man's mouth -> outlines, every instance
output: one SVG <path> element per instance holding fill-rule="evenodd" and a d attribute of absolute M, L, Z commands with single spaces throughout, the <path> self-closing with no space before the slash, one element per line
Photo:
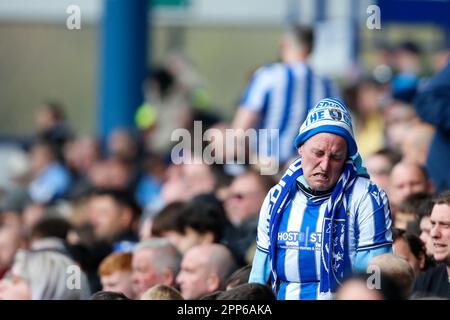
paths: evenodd
<path fill-rule="evenodd" d="M 447 245 L 446 244 L 434 243 L 433 244 L 434 248 L 439 250 L 440 249 L 446 249 L 447 247 Z"/>
<path fill-rule="evenodd" d="M 314 174 L 313 175 L 313 176 L 321 179 L 326 180 L 328 179 L 328 175 L 327 175 L 323 173 L 316 173 Z"/>

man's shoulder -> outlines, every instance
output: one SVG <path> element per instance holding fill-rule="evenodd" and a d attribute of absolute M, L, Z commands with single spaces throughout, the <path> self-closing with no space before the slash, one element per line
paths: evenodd
<path fill-rule="evenodd" d="M 442 264 L 428 270 L 419 276 L 416 280 L 414 284 L 414 293 L 420 297 L 421 295 L 430 296 L 430 295 L 435 296 L 450 297 L 450 284 L 448 281 L 448 275 L 446 265 Z"/>
<path fill-rule="evenodd" d="M 362 195 L 367 193 L 369 190 L 371 186 L 371 182 L 368 178 L 360 176 L 358 176 L 355 181 L 353 189 L 353 195 L 356 196 L 362 196 Z"/>
<path fill-rule="evenodd" d="M 286 64 L 280 62 L 276 62 L 274 63 L 266 64 L 261 66 L 255 70 L 254 75 L 257 76 L 273 75 L 279 73 L 277 74 L 282 74 L 284 69 L 285 71 L 287 68 Z"/>
<path fill-rule="evenodd" d="M 368 201 L 371 203 L 376 203 L 380 206 L 386 205 L 387 201 L 387 196 L 385 192 L 369 179 L 364 177 L 357 177 L 352 191 L 351 200 L 353 205 L 357 205 L 359 207 L 360 204 Z"/>
<path fill-rule="evenodd" d="M 447 270 L 445 264 L 441 264 L 439 265 L 429 269 L 423 273 L 417 278 L 416 282 L 417 284 L 428 285 L 432 283 L 433 282 L 441 282 L 442 279 L 446 279 L 447 277 Z"/>

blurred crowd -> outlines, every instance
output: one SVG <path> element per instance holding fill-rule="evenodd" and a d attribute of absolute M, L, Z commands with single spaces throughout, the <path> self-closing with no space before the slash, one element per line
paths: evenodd
<path fill-rule="evenodd" d="M 5 144 L 2 150 L 0 212 L 0 299 L 254 299 L 275 299 L 269 286 L 247 283 L 254 253 L 259 211 L 267 193 L 280 176 L 261 175 L 257 166 L 246 164 L 208 164 L 200 162 L 172 164 L 171 151 L 176 142 L 171 141 L 171 134 L 176 127 L 193 131 L 193 121 L 202 121 L 203 130 L 213 128 L 220 133 L 232 125 L 220 116 L 207 94 L 202 78 L 188 60 L 175 54 L 160 66 L 152 68 L 145 83 L 145 102 L 136 112 L 136 130 L 117 128 L 106 139 L 76 134 L 76 125 L 66 118 L 63 106 L 53 101 L 44 102 L 36 113 L 36 134 L 26 143 L 19 145 Z M 449 190 L 450 182 L 450 55 L 448 50 L 438 50 L 433 56 L 433 75 L 425 72 L 422 49 L 411 41 L 392 48 L 382 48 L 376 54 L 376 66 L 355 79 L 343 79 L 339 86 L 342 98 L 351 108 L 359 150 L 372 181 L 387 192 L 393 216 L 393 253 L 377 257 L 371 263 L 382 270 L 381 290 L 366 290 L 367 274 L 356 274 L 342 286 L 337 295 L 337 299 L 404 299 L 428 296 L 450 298 L 444 291 L 424 285 L 439 274 L 428 272 L 450 261 L 450 235 L 437 235 L 430 217 L 434 207 L 444 205 L 450 210 Z"/>

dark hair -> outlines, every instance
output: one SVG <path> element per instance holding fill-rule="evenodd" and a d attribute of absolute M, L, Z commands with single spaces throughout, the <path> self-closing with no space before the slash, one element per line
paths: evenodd
<path fill-rule="evenodd" d="M 127 297 L 127 296 L 120 292 L 104 291 L 99 291 L 95 293 L 90 297 L 90 300 L 131 300 L 131 299 Z"/>
<path fill-rule="evenodd" d="M 167 96 L 173 86 L 174 86 L 175 82 L 174 76 L 172 74 L 167 68 L 159 66 L 157 66 L 152 68 L 152 69 L 148 71 L 148 76 L 147 76 L 149 80 L 156 84 L 160 93 L 163 98 Z"/>
<path fill-rule="evenodd" d="M 40 137 L 33 143 L 32 148 L 36 147 L 45 149 L 46 153 L 54 160 L 61 160 L 60 157 L 60 150 L 57 143 L 43 137 Z"/>
<path fill-rule="evenodd" d="M 215 205 L 209 203 L 196 201 L 195 200 L 188 203 L 186 207 L 183 210 L 180 221 L 181 227 L 183 228 L 182 233 L 184 234 L 185 230 L 189 227 L 203 235 L 208 232 L 212 232 L 214 239 L 213 241 L 217 243 L 222 239 L 223 234 L 223 230 L 225 222 L 225 218 Z"/>
<path fill-rule="evenodd" d="M 90 193 L 88 198 L 90 199 L 94 197 L 108 196 L 117 204 L 122 207 L 128 208 L 132 210 L 133 219 L 136 220 L 141 216 L 141 209 L 139 205 L 136 201 L 133 195 L 129 192 L 125 190 L 106 188 L 96 188 L 98 189 L 93 189 Z"/>
<path fill-rule="evenodd" d="M 394 149 L 388 148 L 382 148 L 372 154 L 373 155 L 383 156 L 387 158 L 390 161 L 391 165 L 391 169 L 396 164 L 400 162 L 402 157 L 401 153 Z"/>
<path fill-rule="evenodd" d="M 437 195 L 433 198 L 433 204 L 445 204 L 450 205 L 450 189 L 443 191 Z"/>
<path fill-rule="evenodd" d="M 214 190 L 216 190 L 221 187 L 228 186 L 229 186 L 232 180 L 232 176 L 231 176 L 225 172 L 224 167 L 223 165 L 219 164 L 213 164 L 209 166 L 210 171 L 214 178 Z"/>
<path fill-rule="evenodd" d="M 237 270 L 226 280 L 225 285 L 226 288 L 231 287 L 229 288 L 234 288 L 241 284 L 248 283 L 251 270 L 252 266 L 251 265 L 247 265 Z"/>
<path fill-rule="evenodd" d="M 404 42 L 399 44 L 397 49 L 400 50 L 408 52 L 416 55 L 420 55 L 421 54 L 421 50 L 419 46 L 414 42 L 410 41 L 406 41 Z"/>
<path fill-rule="evenodd" d="M 392 233 L 393 241 L 401 239 L 405 241 L 409 248 L 411 252 L 415 257 L 416 259 L 420 259 L 422 255 L 425 259 L 424 267 L 422 271 L 426 270 L 432 266 L 432 261 L 427 255 L 425 246 L 421 239 L 418 236 L 404 230 L 396 228 L 392 228 Z"/>
<path fill-rule="evenodd" d="M 248 168 L 243 175 L 252 175 L 256 177 L 260 186 L 262 187 L 264 191 L 268 192 L 275 184 L 275 182 L 272 177 L 273 176 L 267 175 L 261 175 L 256 169 L 252 168 Z"/>
<path fill-rule="evenodd" d="M 308 26 L 298 25 L 295 26 L 291 27 L 291 31 L 295 38 L 295 39 L 299 45 L 300 44 L 306 48 L 306 52 L 309 54 L 312 52 L 314 44 L 314 32 L 312 28 Z"/>
<path fill-rule="evenodd" d="M 166 231 L 174 231 L 184 235 L 187 228 L 191 228 L 200 234 L 204 234 L 208 232 L 212 233 L 214 237 L 214 242 L 218 243 L 222 238 L 223 234 L 224 220 L 225 218 L 215 205 L 205 202 L 192 200 L 185 204 L 173 204 L 168 206 L 155 217 L 153 223 L 152 232 L 157 236 Z"/>
<path fill-rule="evenodd" d="M 44 101 L 43 103 L 44 109 L 49 110 L 52 115 L 54 119 L 58 121 L 62 121 L 65 120 L 65 116 L 64 109 L 63 105 L 59 102 L 55 101 Z"/>
<path fill-rule="evenodd" d="M 398 211 L 405 212 L 410 212 L 416 214 L 419 219 L 425 216 L 430 216 L 433 204 L 431 197 L 428 193 L 422 192 L 414 193 L 407 196 L 398 206 Z"/>
<path fill-rule="evenodd" d="M 66 219 L 58 217 L 45 217 L 37 222 L 33 227 L 31 231 L 31 239 L 38 239 L 50 237 L 53 237 L 61 239 L 66 240 L 68 232 L 72 229 L 71 225 Z"/>
<path fill-rule="evenodd" d="M 217 296 L 216 300 L 261 300 L 272 301 L 277 300 L 270 286 L 257 283 L 245 283 L 238 286 L 232 289 L 222 292 Z"/>
<path fill-rule="evenodd" d="M 152 223 L 152 235 L 157 236 L 162 236 L 162 233 L 167 231 L 174 230 L 178 231 L 180 227 L 178 225 L 178 221 L 181 214 L 182 210 L 185 206 L 185 203 L 177 201 L 169 204 L 162 208 L 154 217 Z"/>

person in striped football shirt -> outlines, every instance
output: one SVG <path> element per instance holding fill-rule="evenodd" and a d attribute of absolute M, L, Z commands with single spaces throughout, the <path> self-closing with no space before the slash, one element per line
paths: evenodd
<path fill-rule="evenodd" d="M 278 184 L 269 191 L 261 208 L 257 234 L 257 248 L 254 258 L 249 282 L 266 283 L 271 279 L 273 289 L 279 299 L 331 299 L 341 283 L 355 271 L 365 271 L 370 259 L 379 254 L 392 252 L 391 213 L 387 197 L 384 191 L 371 182 L 361 162 L 354 137 L 350 113 L 343 103 L 335 99 L 322 99 L 311 109 L 301 127 L 295 143 L 299 156 L 290 166 Z"/>
<path fill-rule="evenodd" d="M 279 163 L 283 164 L 293 156 L 296 151 L 292 143 L 308 111 L 308 107 L 323 98 L 338 95 L 337 89 L 331 81 L 315 72 L 308 63 L 308 58 L 312 52 L 313 44 L 313 29 L 303 26 L 293 26 L 283 34 L 280 50 L 281 62 L 265 65 L 255 71 L 243 94 L 239 108 L 232 122 L 233 128 L 246 130 L 250 128 L 259 129 L 274 129 L 279 130 L 277 135 L 269 133 L 268 136 L 260 137 L 255 146 L 250 146 L 260 155 L 270 157 L 276 157 Z"/>

